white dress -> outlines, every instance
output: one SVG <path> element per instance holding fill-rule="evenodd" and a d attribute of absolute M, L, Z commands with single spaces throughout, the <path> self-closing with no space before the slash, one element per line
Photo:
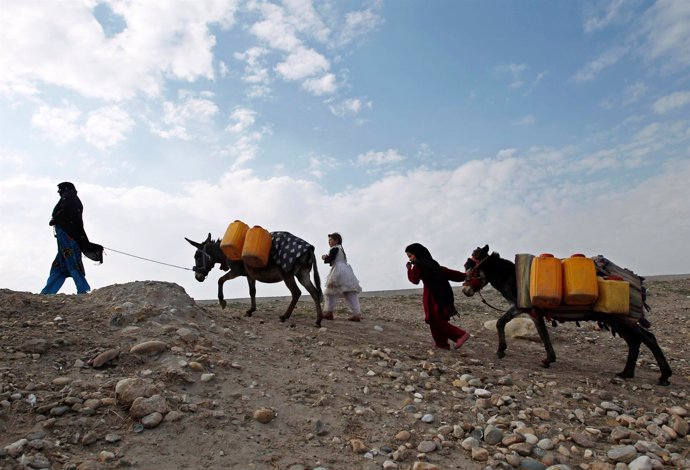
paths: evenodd
<path fill-rule="evenodd" d="M 343 249 L 340 245 L 335 245 L 334 248 L 338 248 L 331 270 L 327 277 L 324 292 L 327 295 L 338 295 L 350 292 L 361 293 L 362 289 L 357 278 L 354 273 L 351 266 L 347 263 Z"/>

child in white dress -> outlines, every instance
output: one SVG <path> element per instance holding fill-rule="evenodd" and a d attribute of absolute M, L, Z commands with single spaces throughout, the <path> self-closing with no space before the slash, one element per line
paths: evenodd
<path fill-rule="evenodd" d="M 328 235 L 328 242 L 331 249 L 327 255 L 321 255 L 324 262 L 330 264 L 332 268 L 326 280 L 324 292 L 326 299 L 326 304 L 324 309 L 323 318 L 332 320 L 334 311 L 338 297 L 342 295 L 345 299 L 351 312 L 351 316 L 347 320 L 359 322 L 362 318 L 358 295 L 362 290 L 358 281 L 351 267 L 347 262 L 346 255 L 342 247 L 342 238 L 340 234 L 336 232 Z"/>

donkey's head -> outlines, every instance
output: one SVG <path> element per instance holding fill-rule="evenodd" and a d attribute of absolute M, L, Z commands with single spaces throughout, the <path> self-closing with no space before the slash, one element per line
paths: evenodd
<path fill-rule="evenodd" d="M 213 243 L 211 239 L 211 234 L 209 233 L 207 238 L 204 242 L 200 243 L 195 242 L 185 237 L 188 242 L 197 249 L 194 255 L 195 263 L 193 270 L 195 273 L 195 277 L 199 282 L 203 282 L 217 261 L 214 258 L 209 252 L 210 248 Z"/>
<path fill-rule="evenodd" d="M 466 296 L 470 297 L 481 290 L 488 282 L 481 268 L 481 264 L 489 255 L 489 247 L 488 244 L 483 247 L 478 247 L 472 252 L 471 256 L 467 260 L 464 265 L 466 271 L 465 274 L 466 275 L 462 290 Z"/>

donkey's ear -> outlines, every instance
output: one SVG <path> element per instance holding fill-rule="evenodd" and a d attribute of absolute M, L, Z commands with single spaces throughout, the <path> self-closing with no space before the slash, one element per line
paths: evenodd
<path fill-rule="evenodd" d="M 198 249 L 202 249 L 202 245 L 189 239 L 185 237 L 186 242 L 187 241 L 193 246 Z"/>
<path fill-rule="evenodd" d="M 209 231 L 206 241 L 203 243 L 210 243 L 212 239 L 211 233 Z"/>
<path fill-rule="evenodd" d="M 489 250 L 489 245 L 487 244 L 482 248 L 482 252 L 483 252 L 488 254 Z"/>

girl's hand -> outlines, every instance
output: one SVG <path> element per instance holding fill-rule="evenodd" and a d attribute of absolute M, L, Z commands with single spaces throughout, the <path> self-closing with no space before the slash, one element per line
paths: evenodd
<path fill-rule="evenodd" d="M 407 269 L 410 269 L 412 266 L 412 264 L 409 260 L 406 264 Z"/>
<path fill-rule="evenodd" d="M 321 259 L 324 260 L 326 259 L 326 255 L 322 255 Z"/>

